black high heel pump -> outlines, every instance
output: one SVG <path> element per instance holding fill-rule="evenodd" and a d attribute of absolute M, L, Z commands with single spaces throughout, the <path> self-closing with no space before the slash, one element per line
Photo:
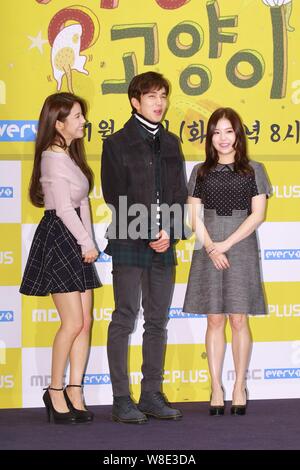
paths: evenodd
<path fill-rule="evenodd" d="M 70 387 L 78 387 L 82 388 L 84 386 L 80 385 L 67 385 L 64 390 L 64 395 L 67 405 L 72 413 L 75 415 L 77 423 L 78 422 L 89 422 L 93 421 L 94 415 L 91 411 L 87 409 L 83 410 L 80 410 L 74 407 L 67 393 L 66 389 Z"/>
<path fill-rule="evenodd" d="M 225 408 L 225 404 L 221 405 L 210 405 L 209 410 L 209 414 L 212 416 L 220 416 L 224 415 Z M 222 386 L 223 396 L 223 402 L 224 400 L 224 390 Z M 211 402 L 212 395 L 211 393 L 210 400 Z"/>
<path fill-rule="evenodd" d="M 51 422 L 51 420 L 56 424 L 75 424 L 76 422 L 76 418 L 73 412 L 69 411 L 70 412 L 59 412 L 54 408 L 49 391 L 50 390 L 59 391 L 63 391 L 63 388 L 58 389 L 50 387 L 43 389 L 45 392 L 42 398 L 46 407 L 48 422 Z"/>
<path fill-rule="evenodd" d="M 232 405 L 231 408 L 231 414 L 237 416 L 245 415 L 246 413 L 247 404 L 248 398 L 247 389 L 245 388 L 246 403 L 243 405 Z"/>

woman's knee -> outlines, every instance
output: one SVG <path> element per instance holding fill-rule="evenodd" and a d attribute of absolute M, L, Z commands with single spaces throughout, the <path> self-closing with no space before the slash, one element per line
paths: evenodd
<path fill-rule="evenodd" d="M 230 324 L 232 329 L 236 331 L 239 331 L 243 329 L 247 326 L 247 316 L 244 314 L 231 314 L 229 317 Z"/>
<path fill-rule="evenodd" d="M 90 316 L 86 316 L 84 319 L 81 331 L 82 333 L 86 333 L 86 334 L 90 333 L 92 326 L 93 322 L 93 318 Z"/>
<path fill-rule="evenodd" d="M 224 328 L 225 326 L 225 322 L 226 320 L 225 315 L 221 314 L 208 314 L 207 317 L 207 322 L 208 328 L 215 329 Z"/>
<path fill-rule="evenodd" d="M 62 323 L 61 328 L 65 333 L 73 338 L 76 338 L 81 332 L 83 328 L 84 324 L 83 320 L 78 320 L 74 321 L 71 321 L 67 323 Z"/>

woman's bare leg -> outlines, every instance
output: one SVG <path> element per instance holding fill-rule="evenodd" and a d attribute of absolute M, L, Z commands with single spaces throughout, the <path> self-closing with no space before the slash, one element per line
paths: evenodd
<path fill-rule="evenodd" d="M 56 388 L 63 388 L 63 379 L 68 358 L 74 342 L 81 331 L 83 326 L 83 315 L 82 302 L 80 292 L 71 292 L 69 293 L 64 293 L 52 294 L 53 300 L 61 320 L 61 324 L 53 342 L 52 357 L 51 387 Z M 55 409 L 59 412 L 67 412 L 69 411 L 62 392 L 50 390 L 49 392 Z"/>
<path fill-rule="evenodd" d="M 232 401 L 234 405 L 244 405 L 246 398 L 245 394 L 246 374 L 249 362 L 251 349 L 251 337 L 249 328 L 247 315 L 243 314 L 230 314 L 229 318 L 232 331 L 232 350 L 236 376 L 233 392 Z"/>
<path fill-rule="evenodd" d="M 223 406 L 222 374 L 222 369 L 225 351 L 225 336 L 224 329 L 225 331 L 226 318 L 224 314 L 208 314 L 207 317 L 206 346 L 211 382 L 212 392 L 211 405 L 216 406 Z"/>
<path fill-rule="evenodd" d="M 90 346 L 90 337 L 92 322 L 92 290 L 88 290 L 81 294 L 83 318 L 83 326 L 81 332 L 76 338 L 72 346 L 70 354 L 70 375 L 69 384 L 76 385 L 81 385 L 83 376 L 85 370 Z M 78 387 L 68 387 L 67 392 L 75 408 L 83 410 L 85 409 L 83 403 L 81 389 Z"/>

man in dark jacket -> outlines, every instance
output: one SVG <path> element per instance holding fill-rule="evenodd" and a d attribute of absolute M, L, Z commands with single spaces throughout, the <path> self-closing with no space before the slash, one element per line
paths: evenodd
<path fill-rule="evenodd" d="M 114 398 L 112 411 L 113 419 L 120 422 L 137 423 L 147 422 L 147 415 L 162 419 L 180 419 L 181 412 L 171 407 L 161 392 L 168 313 L 174 285 L 174 272 L 175 258 L 173 244 L 182 226 L 184 204 L 187 196 L 182 159 L 177 138 L 164 130 L 160 123 L 166 110 L 169 90 L 169 84 L 163 76 L 155 72 L 146 72 L 133 78 L 129 86 L 128 93 L 133 115 L 121 130 L 106 139 L 103 148 L 101 172 L 102 188 L 105 201 L 112 210 L 113 218 L 112 223 L 108 230 L 108 244 L 106 252 L 112 256 L 115 306 L 108 332 L 107 352 Z M 133 331 L 137 315 L 139 311 L 141 294 L 144 313 L 143 356 L 141 390 L 141 396 L 137 407 L 130 396 L 127 366 L 129 336 Z M 175 210 L 169 211 L 162 210 L 171 207 Z"/>

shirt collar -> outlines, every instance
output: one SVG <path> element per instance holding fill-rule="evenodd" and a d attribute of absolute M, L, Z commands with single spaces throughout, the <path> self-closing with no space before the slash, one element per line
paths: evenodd
<path fill-rule="evenodd" d="M 219 162 L 216 167 L 215 167 L 213 171 L 219 171 L 217 172 L 223 171 L 227 171 L 229 170 L 233 172 L 234 170 L 234 163 L 224 164 L 220 164 Z"/>

